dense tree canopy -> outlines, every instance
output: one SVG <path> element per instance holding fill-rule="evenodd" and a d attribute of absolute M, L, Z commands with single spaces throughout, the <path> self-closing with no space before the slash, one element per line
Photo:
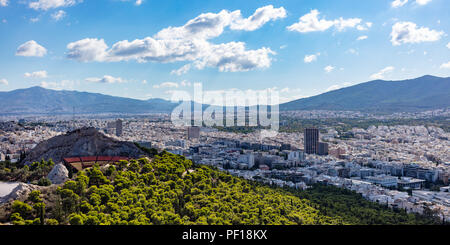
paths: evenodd
<path fill-rule="evenodd" d="M 9 218 L 12 223 L 22 225 L 27 224 L 116 225 L 172 225 L 179 224 L 246 225 L 285 225 L 362 224 L 433 224 L 433 219 L 394 211 L 363 199 L 353 192 L 317 186 L 307 191 L 274 188 L 232 176 L 227 173 L 207 166 L 195 165 L 184 157 L 164 152 L 155 156 L 151 162 L 148 158 L 120 162 L 102 167 L 96 166 L 77 173 L 73 179 L 56 188 L 52 187 L 49 195 L 44 195 L 37 191 L 32 191 L 25 202 L 15 201 L 11 208 L 11 214 Z"/>
<path fill-rule="evenodd" d="M 183 224 L 333 224 L 341 224 L 345 223 L 339 218 L 333 218 L 322 215 L 305 200 L 281 190 L 276 190 L 269 187 L 257 185 L 206 166 L 193 166 L 192 162 L 182 157 L 165 152 L 156 156 L 152 162 L 145 158 L 137 160 L 121 161 L 113 165 L 102 167 L 97 166 L 78 173 L 74 180 L 67 181 L 64 185 L 56 189 L 55 194 L 57 201 L 46 214 L 47 222 L 52 224 L 93 225 L 106 224 L 110 225 Z M 40 223 L 41 210 L 33 210 L 29 204 L 20 202 L 14 204 L 11 220 L 17 224 L 23 224 Z M 38 193 L 32 193 L 27 201 L 42 203 Z"/>
<path fill-rule="evenodd" d="M 23 165 L 18 163 L 14 163 L 7 161 L 0 162 L 0 181 L 12 181 L 29 182 L 43 186 L 51 185 L 51 182 L 46 177 L 55 165 L 51 159 L 47 161 L 43 159 L 39 162 L 35 162 L 30 165 Z"/>
<path fill-rule="evenodd" d="M 392 209 L 386 206 L 365 199 L 358 193 L 346 189 L 330 186 L 320 185 L 318 184 L 305 191 L 293 191 L 298 197 L 307 199 L 311 201 L 317 209 L 319 209 L 321 214 L 331 216 L 338 216 L 343 218 L 345 222 L 360 225 L 375 225 L 379 224 L 392 225 L 396 225 L 400 224 L 405 225 L 419 225 L 440 224 L 441 222 L 437 216 L 433 215 L 422 215 L 410 213 L 408 214 L 404 209 Z"/>

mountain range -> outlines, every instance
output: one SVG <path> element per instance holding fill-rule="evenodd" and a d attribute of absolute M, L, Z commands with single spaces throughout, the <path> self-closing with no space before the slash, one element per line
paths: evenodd
<path fill-rule="evenodd" d="M 168 101 L 161 99 L 139 100 L 135 99 L 111 96 L 97 93 L 93 93 L 73 91 L 59 91 L 47 89 L 40 87 L 32 87 L 25 89 L 20 89 L 8 92 L 0 92 L 0 114 L 11 114 L 15 115 L 26 114 L 70 114 L 74 112 L 78 114 L 120 113 L 128 113 L 132 114 L 145 113 L 164 113 L 172 110 L 177 105 Z"/>
<path fill-rule="evenodd" d="M 450 77 L 442 78 L 428 75 L 413 79 L 398 81 L 390 81 L 376 80 L 332 91 L 319 95 L 290 102 L 280 105 L 280 110 L 343 110 L 358 111 L 381 112 L 405 112 L 438 109 L 450 107 Z"/>
<path fill-rule="evenodd" d="M 415 79 L 396 81 L 390 81 L 376 80 L 332 91 L 312 97 L 296 100 L 280 105 L 280 111 L 309 110 L 342 110 L 376 112 L 405 112 L 438 109 L 450 107 L 450 77 L 444 78 L 426 75 Z M 162 99 L 139 100 L 93 93 L 73 91 L 59 91 L 47 89 L 40 87 L 32 87 L 25 89 L 20 89 L 7 92 L 0 92 L 0 115 L 47 114 L 70 114 L 74 112 L 78 114 L 123 113 L 130 114 L 163 113 L 171 112 L 178 104 Z"/>

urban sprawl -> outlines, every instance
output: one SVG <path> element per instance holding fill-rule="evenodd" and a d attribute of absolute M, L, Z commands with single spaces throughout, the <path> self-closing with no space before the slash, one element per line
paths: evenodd
<path fill-rule="evenodd" d="M 154 148 L 185 156 L 198 164 L 211 165 L 239 177 L 276 186 L 304 189 L 316 183 L 338 186 L 358 192 L 366 199 L 394 208 L 404 209 L 408 212 L 421 213 L 431 208 L 444 219 L 450 222 L 450 189 L 449 185 L 450 171 L 450 134 L 437 126 L 408 126 L 404 125 L 388 126 L 371 126 L 366 129 L 353 128 L 345 132 L 339 132 L 332 126 L 321 128 L 309 128 L 293 133 L 280 132 L 274 137 L 262 138 L 259 130 L 245 133 L 222 131 L 216 128 L 183 126 L 177 127 L 170 122 L 168 115 L 156 114 L 137 117 L 125 117 L 105 116 L 100 119 L 91 117 L 65 118 L 54 117 L 50 118 L 40 116 L 0 122 L 0 160 L 18 161 L 22 153 L 32 149 L 40 142 L 74 129 L 87 126 L 96 128 L 108 136 L 121 140 L 139 143 L 143 147 Z M 284 115 L 293 118 L 332 118 L 346 116 L 350 118 L 367 116 L 349 112 L 288 112 Z M 389 118 L 400 118 L 408 116 L 403 114 L 389 116 Z M 415 116 L 419 118 L 430 115 L 424 113 Z M 448 114 L 448 110 L 435 112 Z"/>

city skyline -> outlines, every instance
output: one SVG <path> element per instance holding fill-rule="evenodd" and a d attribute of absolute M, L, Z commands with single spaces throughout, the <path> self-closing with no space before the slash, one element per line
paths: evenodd
<path fill-rule="evenodd" d="M 152 1 L 118 1 L 113 0 L 89 1 L 50 1 L 36 0 L 17 2 L 2 0 L 0 4 L 0 31 L 9 35 L 0 42 L 0 68 L 0 92 L 40 85 L 45 88 L 97 92 L 110 95 L 140 99 L 159 98 L 170 99 L 171 92 L 178 89 L 189 90 L 195 82 L 201 82 L 206 90 L 220 91 L 238 88 L 255 91 L 275 89 L 280 90 L 280 102 L 285 102 L 376 79 L 400 80 L 429 74 L 444 77 L 450 76 L 448 54 L 450 47 L 448 35 L 447 6 L 443 0 L 421 1 L 403 1 L 393 0 L 364 2 L 348 1 L 333 3 L 322 1 L 307 2 L 289 1 L 254 1 L 217 3 L 200 1 L 156 3 Z"/>

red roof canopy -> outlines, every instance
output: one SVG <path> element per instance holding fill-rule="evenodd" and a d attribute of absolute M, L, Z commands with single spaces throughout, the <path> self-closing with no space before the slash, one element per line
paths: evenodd
<path fill-rule="evenodd" d="M 88 162 L 95 161 L 97 160 L 97 156 L 91 156 L 87 157 L 81 157 L 81 160 L 84 162 Z"/>
<path fill-rule="evenodd" d="M 82 160 L 78 157 L 73 157 L 71 158 L 65 158 L 63 159 L 66 163 L 79 162 Z"/>
<path fill-rule="evenodd" d="M 108 156 L 98 156 L 97 159 L 97 161 L 111 161 L 112 159 L 112 157 Z"/>
<path fill-rule="evenodd" d="M 73 157 L 63 158 L 63 161 L 68 164 L 80 162 L 80 163 L 93 162 L 100 162 L 98 161 L 105 162 L 116 162 L 122 160 L 127 160 L 131 159 L 129 157 L 117 156 L 87 156 L 85 157 Z"/>

